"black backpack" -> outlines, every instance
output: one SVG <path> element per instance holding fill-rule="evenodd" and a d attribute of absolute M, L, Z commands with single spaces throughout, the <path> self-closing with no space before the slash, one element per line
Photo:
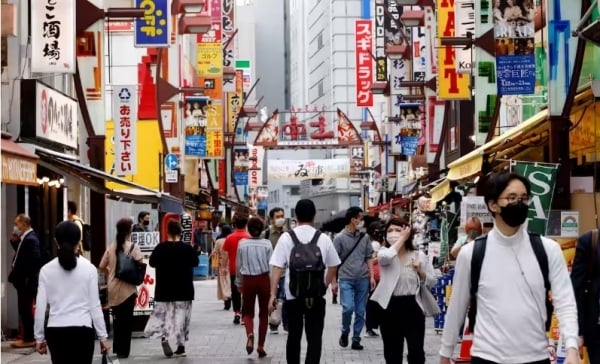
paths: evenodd
<path fill-rule="evenodd" d="M 322 297 L 325 293 L 326 289 L 324 276 L 325 266 L 320 248 L 317 243 L 322 232 L 317 230 L 312 239 L 308 244 L 301 243 L 293 230 L 289 230 L 288 232 L 294 244 L 290 254 L 289 263 L 290 276 L 289 287 L 291 294 L 297 298 L 304 299 L 312 299 Z"/>
<path fill-rule="evenodd" d="M 92 234 L 91 227 L 90 225 L 83 222 L 83 221 L 84 220 L 78 219 L 82 226 L 82 245 L 84 250 L 87 251 L 91 251 L 92 241 Z"/>
<path fill-rule="evenodd" d="M 487 234 L 479 237 L 475 239 L 471 262 L 471 278 L 470 301 L 470 307 L 468 313 L 468 325 L 470 333 L 474 331 L 477 313 L 477 294 L 482 265 L 485 255 L 487 239 Z M 529 232 L 529 239 L 543 276 L 546 295 L 545 303 L 547 316 L 545 326 L 546 332 L 550 329 L 554 308 L 550 298 L 550 294 L 551 288 L 549 278 L 549 267 L 548 258 L 541 239 L 540 235 L 535 233 Z"/>

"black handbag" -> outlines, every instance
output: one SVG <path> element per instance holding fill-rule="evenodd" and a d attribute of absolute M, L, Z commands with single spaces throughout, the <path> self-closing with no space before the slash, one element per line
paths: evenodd
<path fill-rule="evenodd" d="M 136 260 L 130 255 L 135 245 L 135 242 L 127 254 L 123 252 L 119 252 L 117 256 L 116 269 L 115 277 L 127 283 L 134 285 L 139 285 L 144 281 L 146 270 L 146 264 Z"/>

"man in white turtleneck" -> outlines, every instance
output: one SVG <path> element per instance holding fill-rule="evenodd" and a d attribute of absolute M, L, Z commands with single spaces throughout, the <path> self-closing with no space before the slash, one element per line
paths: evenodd
<path fill-rule="evenodd" d="M 531 188 L 528 179 L 512 173 L 499 173 L 489 177 L 485 190 L 485 201 L 495 220 L 494 228 L 488 233 L 485 255 L 482 265 L 477 295 L 477 313 L 471 352 L 472 364 L 522 364 L 526 363 L 549 364 L 548 341 L 545 329 L 546 316 L 544 279 L 527 232 L 525 222 L 527 218 Z M 548 259 L 549 273 L 553 303 L 560 325 L 560 332 L 567 349 L 565 364 L 579 364 L 577 310 L 569 275 L 560 246 L 552 240 L 542 237 L 542 243 Z M 440 353 L 440 364 L 449 364 L 457 341 L 459 330 L 465 318 L 470 298 L 471 261 L 474 243 L 463 247 L 458 255 L 451 299 L 447 313 Z"/>

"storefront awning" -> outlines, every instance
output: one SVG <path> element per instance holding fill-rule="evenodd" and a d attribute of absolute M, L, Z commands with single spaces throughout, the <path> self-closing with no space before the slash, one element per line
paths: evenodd
<path fill-rule="evenodd" d="M 250 207 L 245 204 L 241 202 L 236 201 L 223 196 L 219 196 L 219 200 L 226 205 L 243 210 L 244 211 L 249 211 Z"/>
<path fill-rule="evenodd" d="M 447 178 L 449 180 L 455 181 L 467 178 L 481 172 L 482 167 L 485 157 L 492 155 L 494 159 L 505 158 L 512 158 L 518 150 L 514 147 L 528 146 L 523 142 L 530 138 L 539 138 L 543 131 L 549 127 L 546 121 L 548 118 L 548 110 L 543 110 L 526 121 L 518 125 L 487 143 L 479 147 L 448 165 L 449 170 Z"/>
<path fill-rule="evenodd" d="M 440 201 L 444 199 L 451 191 L 450 182 L 448 179 L 444 179 L 444 180 L 432 188 L 429 192 L 431 196 L 431 200 L 430 203 L 433 207 L 434 206 Z"/>
<path fill-rule="evenodd" d="M 126 180 L 89 166 L 51 154 L 38 150 L 39 160 L 39 164 L 57 173 L 66 174 L 77 179 L 83 184 L 95 191 L 100 193 L 104 193 L 113 197 L 127 200 L 135 202 L 150 203 L 157 204 L 160 212 L 183 213 L 182 201 L 175 197 Z M 105 182 L 113 182 L 128 187 L 122 190 L 114 190 L 106 187 Z"/>
<path fill-rule="evenodd" d="M 3 135 L 1 141 L 1 150 L 2 172 L 1 179 L 2 183 L 21 185 L 37 186 L 37 164 L 38 156 L 30 152 L 13 141 Z"/>

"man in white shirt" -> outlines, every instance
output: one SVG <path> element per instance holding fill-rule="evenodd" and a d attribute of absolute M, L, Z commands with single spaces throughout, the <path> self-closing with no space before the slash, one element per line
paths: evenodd
<path fill-rule="evenodd" d="M 527 219 L 531 189 L 529 181 L 524 177 L 511 173 L 499 173 L 489 177 L 485 190 L 485 201 L 495 220 L 494 228 L 489 232 L 476 295 L 477 310 L 471 352 L 472 364 L 504 363 L 508 364 L 525 363 L 549 363 L 548 342 L 545 326 L 547 315 L 544 279 L 525 225 Z M 540 237 L 548 262 L 548 277 L 552 292 L 552 300 L 560 325 L 561 335 L 567 349 L 565 364 L 579 364 L 577 312 L 574 295 L 567 268 L 560 246 L 552 240 Z M 446 318 L 440 353 L 440 364 L 449 364 L 457 341 L 459 329 L 465 318 L 470 299 L 471 262 L 476 243 L 463 246 L 458 256 L 452 294 Z"/>
<path fill-rule="evenodd" d="M 310 300 L 310 305 L 303 299 L 295 299 L 290 290 L 290 255 L 294 246 L 291 236 L 287 231 L 281 236 L 274 249 L 270 262 L 272 267 L 271 282 L 271 294 L 269 306 L 273 310 L 277 297 L 277 289 L 281 275 L 285 274 L 286 303 L 288 314 L 288 335 L 286 347 L 286 358 L 288 364 L 300 364 L 300 355 L 303 326 L 306 325 L 307 350 L 305 364 L 316 364 L 320 362 L 325 313 L 325 299 L 321 296 Z M 316 230 L 313 226 L 316 208 L 313 202 L 308 199 L 301 199 L 296 205 L 295 209 L 297 220 L 297 225 L 293 230 L 301 244 L 306 244 L 312 240 L 315 235 Z M 326 289 L 335 277 L 337 267 L 341 262 L 330 238 L 324 234 L 320 234 L 316 243 L 321 252 L 322 260 L 326 268 L 322 295 L 324 295 Z"/>

